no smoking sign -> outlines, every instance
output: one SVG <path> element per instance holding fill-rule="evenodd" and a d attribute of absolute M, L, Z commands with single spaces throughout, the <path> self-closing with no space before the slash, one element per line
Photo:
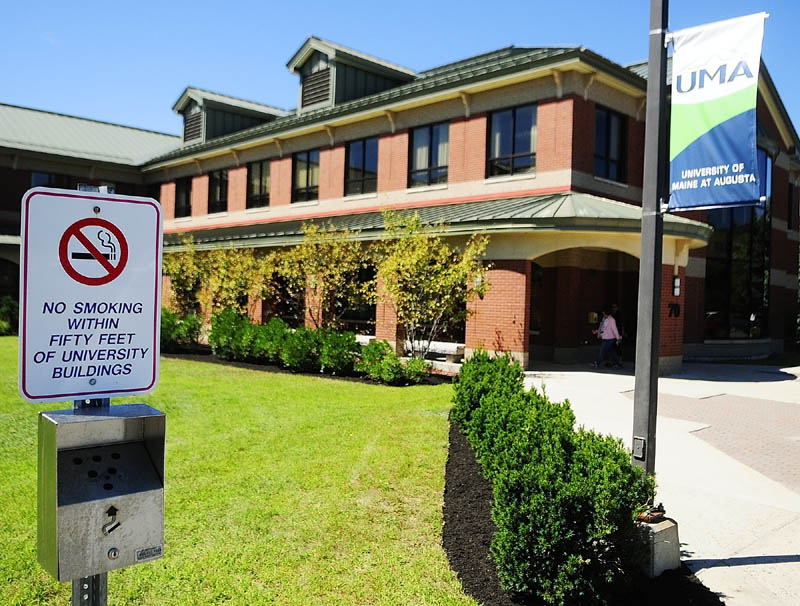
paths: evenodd
<path fill-rule="evenodd" d="M 159 370 L 162 230 L 161 209 L 156 201 L 146 198 L 43 188 L 36 188 L 26 192 L 22 202 L 20 289 L 20 324 L 19 389 L 24 398 L 33 402 L 118 396 L 150 392 L 157 383 Z"/>

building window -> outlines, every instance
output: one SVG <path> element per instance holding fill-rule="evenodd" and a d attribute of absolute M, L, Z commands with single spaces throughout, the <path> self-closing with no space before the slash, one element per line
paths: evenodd
<path fill-rule="evenodd" d="M 411 139 L 411 151 L 409 183 L 410 187 L 423 186 L 447 182 L 449 147 L 449 124 L 441 123 L 413 129 Z"/>
<path fill-rule="evenodd" d="M 595 116 L 595 143 L 594 172 L 595 176 L 625 183 L 626 177 L 626 149 L 627 119 L 624 115 L 601 106 L 597 106 Z"/>
<path fill-rule="evenodd" d="M 492 113 L 490 119 L 488 150 L 489 154 L 487 171 L 489 176 L 506 175 L 531 172 L 535 169 L 537 133 L 537 105 L 529 105 Z"/>
<path fill-rule="evenodd" d="M 299 202 L 317 200 L 319 188 L 319 165 L 320 151 L 317 149 L 294 154 L 293 169 L 294 174 L 293 179 L 292 202 Z"/>
<path fill-rule="evenodd" d="M 31 187 L 35 187 L 39 186 L 66 189 L 70 189 L 70 177 L 67 175 L 53 173 L 39 172 L 31 172 Z"/>
<path fill-rule="evenodd" d="M 270 186 L 270 160 L 259 161 L 248 165 L 248 183 L 246 208 L 256 208 L 269 206 Z"/>
<path fill-rule="evenodd" d="M 348 143 L 346 151 L 345 195 L 372 193 L 377 192 L 378 138 L 369 138 Z"/>
<path fill-rule="evenodd" d="M 770 214 L 772 167 L 772 159 L 760 148 L 758 154 L 761 194 L 767 201 L 761 205 L 708 210 L 708 223 L 714 227 L 706 251 L 705 306 L 705 322 L 704 331 L 706 339 L 736 339 L 759 338 L 766 336 L 769 302 L 770 270 Z"/>
<path fill-rule="evenodd" d="M 178 218 L 191 216 L 191 199 L 192 179 L 189 177 L 176 180 L 175 187 L 175 217 Z"/>
<path fill-rule="evenodd" d="M 227 211 L 228 174 L 228 170 L 219 170 L 217 171 L 212 171 L 209 176 L 208 210 L 209 214 L 223 212 Z"/>
<path fill-rule="evenodd" d="M 160 203 L 161 191 L 161 183 L 152 183 L 147 185 L 146 193 L 147 197 L 153 198 Z"/>

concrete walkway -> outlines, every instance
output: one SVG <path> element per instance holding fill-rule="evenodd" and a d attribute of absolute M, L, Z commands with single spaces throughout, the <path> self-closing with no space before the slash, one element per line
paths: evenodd
<path fill-rule="evenodd" d="M 709 589 L 717 593 L 729 605 L 795 606 L 800 603 L 800 378 L 800 367 L 781 369 L 777 367 L 687 363 L 680 374 L 660 379 L 656 458 L 657 500 L 663 502 L 668 516 L 678 521 L 683 559 Z M 526 373 L 526 386 L 542 389 L 554 400 L 569 399 L 579 422 L 588 428 L 620 437 L 628 448 L 631 442 L 634 377 L 630 363 L 618 371 L 552 365 Z"/>

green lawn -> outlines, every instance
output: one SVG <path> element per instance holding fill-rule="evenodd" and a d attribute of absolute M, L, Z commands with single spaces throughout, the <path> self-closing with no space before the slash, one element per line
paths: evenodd
<path fill-rule="evenodd" d="M 109 604 L 151 605 L 224 604 L 240 605 L 277 604 L 475 605 L 464 593 L 441 548 L 442 502 L 451 388 L 447 385 L 394 388 L 331 379 L 263 372 L 207 363 L 162 358 L 160 387 L 151 395 L 114 401 L 143 401 L 167 414 L 166 490 L 166 541 L 164 558 L 109 574 Z M 68 405 L 30 405 L 17 394 L 17 338 L 1 337 L 0 346 L 0 605 L 70 604 L 70 584 L 54 582 L 36 562 L 36 413 Z"/>

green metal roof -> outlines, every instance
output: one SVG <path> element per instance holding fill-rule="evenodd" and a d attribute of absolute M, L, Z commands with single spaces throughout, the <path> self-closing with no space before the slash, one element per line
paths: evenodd
<path fill-rule="evenodd" d="M 177 136 L 28 108 L 0 104 L 0 146 L 15 149 L 89 160 L 136 166 L 142 164 L 149 158 L 180 147 L 181 138 Z"/>
<path fill-rule="evenodd" d="M 193 87 L 187 87 L 173 106 L 173 111 L 179 112 L 185 107 L 189 100 L 193 100 L 202 105 L 206 101 L 233 108 L 244 110 L 255 113 L 271 117 L 288 115 L 290 112 L 286 110 L 263 104 Z"/>
<path fill-rule="evenodd" d="M 515 48 L 509 47 L 423 72 L 419 77 L 411 82 L 371 95 L 340 104 L 277 119 L 271 122 L 205 142 L 187 146 L 153 158 L 148 164 L 154 164 L 266 136 L 276 136 L 283 132 L 317 123 L 322 124 L 332 119 L 366 110 L 373 109 L 439 91 L 453 89 L 492 78 L 567 60 L 578 59 L 614 75 L 645 91 L 646 82 L 632 71 L 582 47 Z"/>
<path fill-rule="evenodd" d="M 641 232 L 641 207 L 583 193 L 570 192 L 518 198 L 507 198 L 465 203 L 458 203 L 401 210 L 400 214 L 418 214 L 424 224 L 442 224 L 448 235 L 466 235 L 474 233 L 531 232 L 544 230 L 585 231 Z M 245 247 L 272 247 L 298 244 L 302 240 L 302 223 L 332 224 L 337 230 L 359 231 L 359 240 L 380 239 L 384 233 L 383 214 L 375 211 L 303 220 L 289 220 L 194 231 L 193 235 L 197 248 L 201 250 L 228 246 Z M 707 224 L 668 214 L 664 223 L 664 235 L 691 238 L 707 242 L 712 230 Z M 171 233 L 165 236 L 166 249 L 179 250 L 181 234 Z"/>

